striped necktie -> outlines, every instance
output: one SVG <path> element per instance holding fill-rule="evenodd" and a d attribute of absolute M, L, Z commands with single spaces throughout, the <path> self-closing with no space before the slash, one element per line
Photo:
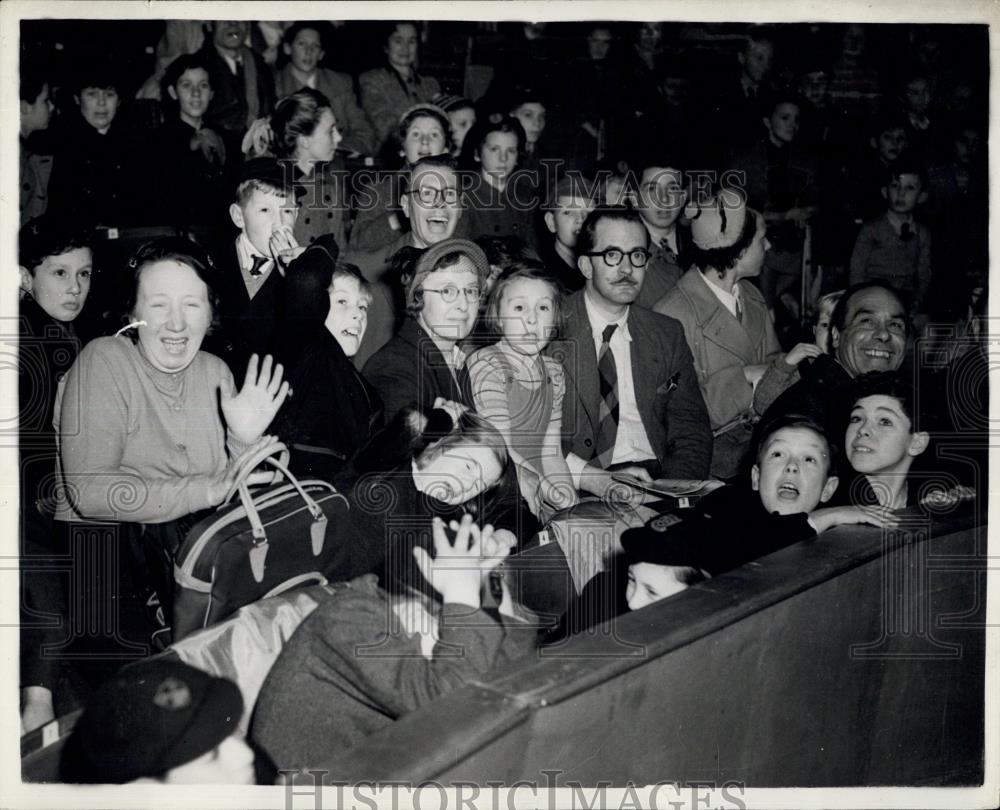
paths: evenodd
<path fill-rule="evenodd" d="M 599 420 L 597 440 L 595 446 L 594 457 L 599 467 L 605 469 L 612 463 L 616 440 L 619 416 L 618 380 L 615 359 L 610 347 L 609 342 L 618 325 L 610 324 L 604 330 L 598 357 L 598 371 L 601 399 L 599 410 Z"/>

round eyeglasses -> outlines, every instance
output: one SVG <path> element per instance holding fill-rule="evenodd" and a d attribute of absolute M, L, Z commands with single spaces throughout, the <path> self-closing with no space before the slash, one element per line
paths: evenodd
<path fill-rule="evenodd" d="M 589 256 L 601 256 L 606 264 L 610 267 L 617 267 L 622 261 L 626 254 L 623 250 L 614 247 L 610 247 L 602 251 L 585 252 L 583 255 Z M 650 253 L 645 249 L 639 247 L 628 252 L 630 264 L 634 267 L 644 267 L 648 260 Z"/>
<path fill-rule="evenodd" d="M 479 287 L 467 287 L 461 290 L 455 286 L 448 286 L 438 289 L 422 288 L 424 292 L 433 292 L 439 294 L 445 303 L 454 303 L 458 298 L 460 292 L 464 292 L 465 299 L 471 303 L 475 303 L 480 300 L 482 293 Z"/>
<path fill-rule="evenodd" d="M 448 187 L 441 189 L 431 186 L 424 186 L 417 189 L 412 189 L 406 192 L 408 195 L 416 195 L 422 205 L 431 206 L 439 204 L 442 200 L 447 204 L 453 204 L 457 202 L 458 198 L 458 190 L 454 187 Z"/>

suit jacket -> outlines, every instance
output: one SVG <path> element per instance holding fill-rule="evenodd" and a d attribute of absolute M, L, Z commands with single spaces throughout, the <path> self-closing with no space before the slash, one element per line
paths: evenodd
<path fill-rule="evenodd" d="M 270 271 L 266 280 L 253 298 L 249 297 L 239 265 L 235 240 L 231 240 L 220 252 L 216 260 L 219 275 L 215 288 L 219 296 L 222 334 L 210 341 L 206 349 L 224 358 L 229 366 L 238 386 L 242 385 L 250 355 L 256 352 L 261 360 L 264 355 L 273 351 L 276 332 L 283 279 L 276 267 Z"/>
<path fill-rule="evenodd" d="M 736 319 L 708 287 L 708 283 L 697 268 L 691 268 L 653 310 L 676 319 L 683 327 L 715 437 L 712 468 L 713 475 L 725 479 L 737 474 L 744 455 L 749 447 L 756 415 L 754 408 L 754 390 L 743 375 L 743 366 L 768 363 L 780 358 L 780 346 L 762 294 L 751 282 L 739 282 L 743 304 L 743 322 Z"/>
<path fill-rule="evenodd" d="M 200 53 L 206 61 L 213 94 L 205 118 L 207 124 L 226 137 L 227 156 L 231 160 L 238 159 L 240 140 L 248 127 L 248 106 L 244 76 L 233 75 L 226 61 L 215 47 L 211 40 L 206 41 Z M 255 88 L 259 106 L 256 117 L 264 117 L 270 114 L 274 106 L 275 85 L 270 68 L 256 51 L 244 46 L 241 50 L 242 58 L 252 60 L 256 75 Z"/>
<path fill-rule="evenodd" d="M 390 420 L 402 408 L 415 403 L 419 408 L 430 409 L 437 396 L 474 407 L 467 374 L 461 374 L 461 381 L 456 380 L 443 356 L 431 338 L 413 318 L 407 318 L 398 333 L 368 360 L 363 369 L 364 378 L 378 391 L 384 404 L 386 420 Z"/>
<path fill-rule="evenodd" d="M 673 319 L 635 306 L 629 308 L 628 327 L 631 337 L 631 359 L 636 400 L 645 431 L 666 478 L 704 479 L 709 471 L 712 449 L 711 429 L 689 350 L 680 324 Z M 598 436 L 600 396 L 596 352 L 582 291 L 568 297 L 565 302 L 566 338 L 550 344 L 549 353 L 561 361 L 566 371 L 567 389 L 563 404 L 563 450 L 589 460 L 593 457 Z"/>
<path fill-rule="evenodd" d="M 344 148 L 368 155 L 374 154 L 377 148 L 374 130 L 359 105 L 355 94 L 353 81 L 349 75 L 324 68 L 319 68 L 316 73 L 316 89 L 329 99 L 338 127 L 342 134 Z M 290 62 L 278 74 L 276 80 L 276 91 L 279 99 L 291 94 L 305 86 L 295 76 Z"/>
<path fill-rule="evenodd" d="M 649 260 L 646 266 L 643 284 L 635 304 L 653 310 L 663 297 L 678 283 L 684 272 L 679 262 L 679 253 L 684 250 L 686 241 L 684 229 L 678 228 L 676 234 L 678 254 L 655 243 L 651 243 Z"/>

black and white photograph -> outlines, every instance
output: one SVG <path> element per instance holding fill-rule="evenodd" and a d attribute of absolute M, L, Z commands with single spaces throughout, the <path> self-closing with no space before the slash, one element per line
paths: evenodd
<path fill-rule="evenodd" d="M 990 137 L 1000 10 L 991 2 L 862 4 L 679 2 L 164 2 L 7 0 L 0 8 L 0 254 L 1 685 L 0 808 L 605 808 L 996 807 L 1000 802 L 998 549 L 990 547 L 991 373 L 1000 367 L 1000 329 L 990 310 Z"/>

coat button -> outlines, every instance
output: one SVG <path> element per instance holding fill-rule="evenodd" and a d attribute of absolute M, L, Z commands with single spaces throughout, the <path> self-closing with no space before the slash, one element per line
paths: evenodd
<path fill-rule="evenodd" d="M 186 451 L 186 445 L 183 443 L 178 443 L 176 446 L 177 450 L 181 451 L 182 452 Z"/>
<path fill-rule="evenodd" d="M 593 442 L 590 438 L 586 438 L 584 441 L 585 446 L 589 448 L 593 446 Z"/>

